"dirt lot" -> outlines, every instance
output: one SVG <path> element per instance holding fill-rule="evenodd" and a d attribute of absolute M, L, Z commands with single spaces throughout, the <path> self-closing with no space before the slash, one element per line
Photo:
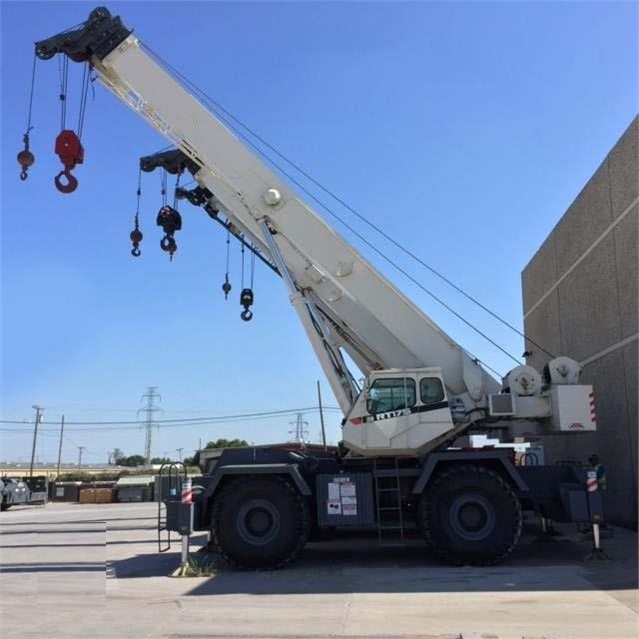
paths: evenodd
<path fill-rule="evenodd" d="M 379 547 L 376 539 L 310 543 L 296 563 L 283 570 L 267 572 L 236 572 L 220 564 L 211 576 L 180 579 L 166 577 L 179 563 L 179 540 L 168 553 L 157 553 L 157 505 L 146 503 L 97 505 L 51 504 L 45 507 L 15 507 L 0 515 L 1 553 L 1 587 L 0 628 L 3 638 L 141 637 L 192 638 L 208 637 L 303 638 L 331 637 L 496 639 L 511 638 L 634 638 L 639 636 L 639 595 L 637 589 L 637 534 L 615 527 L 613 538 L 603 540 L 612 562 L 583 562 L 592 542 L 580 541 L 573 527 L 562 528 L 563 535 L 545 543 L 537 542 L 531 528 L 507 563 L 491 568 L 452 568 L 441 565 L 417 539 L 403 548 Z M 193 551 L 205 543 L 205 535 L 193 536 Z"/>

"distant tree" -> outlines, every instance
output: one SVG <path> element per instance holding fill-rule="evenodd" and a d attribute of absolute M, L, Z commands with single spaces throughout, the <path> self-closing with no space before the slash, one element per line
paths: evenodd
<path fill-rule="evenodd" d="M 151 463 L 154 464 L 160 464 L 169 463 L 174 461 L 167 457 L 155 457 L 151 459 Z"/>
<path fill-rule="evenodd" d="M 216 449 L 249 446 L 249 444 L 246 440 L 240 439 L 235 439 L 229 440 L 224 438 L 220 438 L 215 441 L 209 441 L 203 449 Z M 195 455 L 188 457 L 184 457 L 182 461 L 186 467 L 197 467 L 199 464 L 199 454 L 197 450 Z"/>
<path fill-rule="evenodd" d="M 120 465 L 128 467 L 133 467 L 146 464 L 146 458 L 141 455 L 132 455 L 127 457 L 120 460 Z"/>
<path fill-rule="evenodd" d="M 206 444 L 205 449 L 210 449 L 229 448 L 236 447 L 249 446 L 248 442 L 240 439 L 236 439 L 228 440 L 224 438 L 218 438 L 215 442 L 211 441 Z"/>
<path fill-rule="evenodd" d="M 109 455 L 109 465 L 121 465 L 121 461 L 127 457 L 120 448 L 115 448 Z"/>

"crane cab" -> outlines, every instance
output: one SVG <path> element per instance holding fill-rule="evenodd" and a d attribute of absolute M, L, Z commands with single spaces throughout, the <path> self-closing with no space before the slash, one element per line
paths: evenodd
<path fill-rule="evenodd" d="M 371 373 L 361 393 L 343 423 L 342 437 L 344 446 L 356 454 L 363 456 L 414 456 L 426 451 L 431 443 L 454 428 L 447 395 L 440 368 L 430 368 L 390 369 Z"/>

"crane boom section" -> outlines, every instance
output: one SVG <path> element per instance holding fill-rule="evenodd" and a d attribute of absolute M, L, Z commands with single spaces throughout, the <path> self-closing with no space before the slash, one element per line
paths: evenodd
<path fill-rule="evenodd" d="M 199 183 L 213 193 L 220 210 L 267 256 L 274 257 L 259 225 L 266 220 L 283 260 L 299 292 L 311 298 L 330 329 L 333 346 L 345 350 L 367 376 L 372 370 L 440 366 L 449 393 L 456 395 L 468 392 L 467 377 L 480 381 L 469 395 L 477 400 L 486 393 L 498 392 L 499 384 L 452 339 L 405 296 L 352 246 L 296 196 L 295 192 L 236 137 L 219 118 L 208 109 L 159 63 L 133 35 L 127 35 L 118 45 L 103 56 L 90 56 L 100 81 L 201 167 L 195 176 Z M 335 371 L 328 371 L 321 362 L 335 391 Z M 343 408 L 354 399 L 352 394 L 340 402 Z M 315 329 L 305 322 L 306 333 Z"/>

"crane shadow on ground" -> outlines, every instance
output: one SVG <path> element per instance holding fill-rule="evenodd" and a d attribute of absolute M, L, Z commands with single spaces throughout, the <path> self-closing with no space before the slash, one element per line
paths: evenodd
<path fill-rule="evenodd" d="M 187 596 L 202 596 L 216 594 L 256 594 L 411 593 L 434 592 L 583 591 L 587 590 L 630 591 L 637 589 L 637 532 L 614 527 L 614 537 L 604 540 L 604 548 L 613 557 L 612 561 L 583 562 L 592 548 L 592 541 L 577 535 L 574 526 L 559 526 L 560 536 L 539 542 L 534 522 L 528 521 L 518 547 L 504 563 L 490 567 L 453 567 L 442 564 L 421 539 L 411 538 L 402 546 L 380 546 L 376 535 L 365 538 L 347 537 L 308 543 L 295 561 L 280 570 L 268 571 L 241 571 L 230 568 L 216 553 L 196 552 L 206 544 L 206 533 L 196 533 L 191 538 L 192 557 L 207 568 L 207 576 L 181 580 L 180 590 Z M 38 572 L 46 565 L 48 570 L 62 573 L 78 571 L 77 552 L 56 564 L 24 563 L 25 557 L 12 553 L 24 553 L 28 548 L 55 549 L 59 544 L 69 549 L 105 545 L 107 563 L 95 562 L 82 568 L 95 572 L 108 569 L 120 580 L 166 577 L 180 565 L 180 536 L 173 533 L 173 544 L 169 552 L 160 553 L 156 545 L 154 504 L 146 504 L 130 514 L 118 511 L 112 515 L 97 510 L 92 520 L 90 511 L 64 512 L 58 521 L 32 521 L 32 516 L 24 519 L 4 517 L 0 527 L 3 539 L 3 563 L 13 571 Z"/>
<path fill-rule="evenodd" d="M 542 542 L 527 534 L 505 563 L 492 567 L 450 566 L 442 564 L 422 540 L 409 540 L 405 546 L 380 546 L 377 539 L 342 539 L 309 543 L 294 562 L 279 570 L 263 571 L 244 571 L 233 569 L 216 554 L 205 552 L 196 553 L 198 563 L 209 568 L 210 576 L 196 578 L 186 596 L 202 596 L 218 594 L 248 594 L 261 595 L 286 594 L 385 593 L 547 591 L 632 590 L 637 588 L 636 534 L 626 530 L 627 535 L 620 535 L 615 541 L 612 561 L 584 562 L 584 557 L 590 552 L 592 542 L 563 538 Z M 179 553 L 172 552 L 160 555 L 142 555 L 113 562 L 118 578 L 131 578 L 167 575 L 180 565 Z"/>

